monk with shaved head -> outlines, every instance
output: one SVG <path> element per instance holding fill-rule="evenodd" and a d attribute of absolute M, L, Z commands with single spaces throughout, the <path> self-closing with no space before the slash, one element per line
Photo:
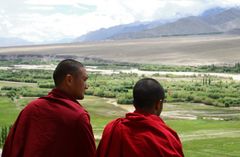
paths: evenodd
<path fill-rule="evenodd" d="M 95 143 L 89 115 L 77 100 L 84 98 L 84 92 L 88 87 L 86 82 L 88 78 L 86 71 L 83 65 L 79 62 L 71 59 L 67 59 L 60 62 L 57 66 L 53 74 L 53 78 L 56 86 L 48 95 L 35 100 L 31 102 L 23 109 L 19 115 L 8 136 L 3 149 L 2 157 L 94 157 L 96 153 Z"/>
<path fill-rule="evenodd" d="M 156 80 L 149 78 L 145 78 L 137 82 L 133 90 L 134 106 L 136 110 L 132 113 L 127 113 L 125 118 L 120 118 L 113 121 L 108 124 L 105 128 L 99 145 L 97 151 L 97 157 L 184 157 L 181 142 L 176 132 L 165 124 L 164 122 L 159 116 L 162 110 L 164 98 L 165 96 L 163 87 Z"/>

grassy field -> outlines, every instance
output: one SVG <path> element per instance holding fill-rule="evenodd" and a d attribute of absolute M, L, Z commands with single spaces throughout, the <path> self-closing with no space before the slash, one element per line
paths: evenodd
<path fill-rule="evenodd" d="M 0 81 L 0 88 L 4 86 L 19 87 L 28 86 L 33 87 L 37 87 L 37 84 L 33 83 L 18 82 L 3 81 Z"/>
<path fill-rule="evenodd" d="M 132 88 L 135 82 L 141 78 L 146 77 L 152 77 L 158 80 L 165 87 L 167 103 L 164 104 L 164 108 L 161 116 L 171 128 L 177 131 L 182 141 L 184 150 L 186 157 L 200 157 L 204 156 L 209 157 L 238 157 L 240 153 L 240 104 L 239 89 L 240 91 L 239 81 L 228 78 L 204 76 L 188 76 L 166 75 L 139 75 L 134 73 L 130 74 L 123 73 L 106 75 L 108 74 L 89 73 L 89 78 L 88 83 L 90 86 L 86 93 L 85 99 L 80 102 L 88 111 L 91 117 L 91 122 L 97 144 L 100 139 L 105 125 L 114 119 L 120 117 L 124 117 L 127 112 L 135 110 L 132 105 L 125 105 L 132 103 Z M 0 135 L 3 128 L 11 126 L 16 119 L 20 111 L 31 101 L 42 95 L 46 95 L 51 89 L 53 85 L 52 78 L 52 71 L 44 70 L 19 70 L 13 69 L 11 70 L 1 70 L 0 93 Z M 10 64 L 7 60 L 3 65 Z M 1 138 L 0 136 L 0 148 L 1 146 Z M 107 66 L 106 68 L 113 68 Z"/>
<path fill-rule="evenodd" d="M 203 120 L 167 120 L 167 124 L 176 130 L 179 134 L 181 138 L 183 145 L 185 155 L 191 157 L 199 157 L 203 156 L 208 157 L 215 157 L 219 156 L 224 157 L 238 157 L 240 152 L 238 148 L 239 148 L 240 144 L 240 121 L 225 121 Z"/>
<path fill-rule="evenodd" d="M 183 143 L 184 151 L 186 157 L 219 157 L 217 156 L 226 157 L 238 157 L 240 153 L 239 147 L 240 145 L 240 121 L 236 120 L 226 121 L 217 120 L 213 120 L 195 119 L 197 120 L 177 119 L 165 118 L 167 124 L 176 130 L 179 134 Z M 118 117 L 122 117 L 128 112 L 119 106 L 116 106 L 109 103 L 109 99 L 92 96 L 86 96 L 84 100 L 80 103 L 89 111 L 91 118 L 91 120 L 97 144 L 101 136 L 101 134 L 104 127 L 108 122 Z M 2 97 L 0 100 L 0 126 L 12 124 L 15 120 L 17 116 L 20 111 L 16 106 L 10 99 L 6 97 Z M 192 108 L 189 108 L 189 104 L 179 104 L 178 103 L 177 110 L 181 110 L 187 112 L 192 112 Z M 166 104 L 163 113 L 176 110 L 173 106 L 177 104 Z M 200 106 L 195 106 L 194 110 L 203 109 L 210 112 L 213 110 L 212 106 Z M 21 104 L 23 105 L 35 98 L 21 98 Z M 216 109 L 220 112 L 226 112 L 221 109 Z"/>
<path fill-rule="evenodd" d="M 0 97 L 0 126 L 11 125 L 15 120 L 20 111 L 19 108 L 18 110 L 15 104 L 12 100 L 7 97 Z"/>

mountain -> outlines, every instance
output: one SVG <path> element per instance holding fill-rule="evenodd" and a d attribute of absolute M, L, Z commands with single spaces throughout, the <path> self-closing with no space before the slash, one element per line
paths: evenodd
<path fill-rule="evenodd" d="M 14 37 L 10 38 L 0 37 L 0 47 L 4 47 L 15 46 L 21 46 L 28 45 L 32 45 L 33 43 L 20 38 L 12 38 Z"/>
<path fill-rule="evenodd" d="M 196 35 L 200 34 L 215 33 L 219 31 L 213 27 L 212 27 L 209 25 L 204 21 L 197 17 L 192 17 L 194 16 L 191 17 L 183 18 L 174 22 L 166 24 L 150 29 L 139 32 L 134 33 L 122 34 L 118 35 L 113 37 L 113 39 L 121 39 L 144 38 L 149 38 L 165 36 L 180 35 Z"/>
<path fill-rule="evenodd" d="M 201 18 L 204 20 L 204 21 L 213 27 L 214 27 L 220 31 L 221 31 L 225 32 L 233 29 L 240 28 L 240 8 L 230 8 L 230 9 L 223 11 L 217 14 L 209 15 Z"/>
<path fill-rule="evenodd" d="M 122 25 L 111 27 L 110 28 L 97 30 L 80 37 L 75 40 L 80 42 L 87 41 L 111 40 L 125 39 L 152 38 L 166 36 L 174 36 L 189 35 L 212 34 L 220 34 L 234 30 L 240 28 L 240 7 L 230 8 L 222 8 L 218 7 L 216 8 L 212 8 L 205 11 L 199 16 L 192 16 L 186 17 L 176 20 L 169 21 L 159 22 L 159 20 L 146 23 L 142 23 Z M 231 32 L 234 33 L 234 31 Z"/>
<path fill-rule="evenodd" d="M 104 28 L 94 31 L 90 32 L 75 39 L 73 42 L 77 42 L 94 41 L 106 40 L 110 39 L 110 40 L 115 36 L 120 34 L 137 32 L 144 31 L 144 30 L 153 28 L 157 26 L 163 25 L 163 24 L 174 20 L 176 19 L 171 19 L 167 20 L 159 20 L 148 22 L 138 22 L 127 24 L 114 26 L 109 28 Z"/>
<path fill-rule="evenodd" d="M 225 23 L 224 23 L 217 25 L 214 26 L 215 28 L 223 32 L 230 31 L 231 30 L 240 28 L 240 18 L 235 18 L 237 19 L 234 19 Z"/>
<path fill-rule="evenodd" d="M 238 8 L 222 9 L 224 8 L 215 8 L 217 9 L 212 9 L 205 11 L 202 15 L 198 16 L 192 16 L 184 18 L 182 18 L 174 22 L 165 24 L 157 27 L 139 32 L 129 33 L 119 34 L 111 38 L 114 39 L 129 39 L 146 38 L 150 38 L 166 36 L 173 36 L 190 35 L 211 34 L 219 34 L 230 31 L 235 29 L 240 28 L 240 9 Z M 232 33 L 234 32 L 233 30 Z"/>
<path fill-rule="evenodd" d="M 211 14 L 207 16 L 202 16 L 202 19 L 208 23 L 208 24 L 213 25 L 219 25 L 229 22 L 238 18 L 240 18 L 240 8 L 232 8 L 228 9 L 218 13 L 219 14 Z"/>
<path fill-rule="evenodd" d="M 134 23 L 132 24 L 120 25 L 108 28 L 108 29 L 103 28 L 99 30 L 95 31 L 93 31 L 76 39 L 75 41 L 81 42 L 82 41 L 93 41 L 104 40 L 109 38 L 117 34 L 132 32 L 139 31 L 143 30 L 147 28 L 147 25 L 143 23 Z"/>
<path fill-rule="evenodd" d="M 211 8 L 207 10 L 206 10 L 199 16 L 204 17 L 213 16 L 218 14 L 221 13 L 226 10 L 226 8 L 216 7 L 215 8 Z"/>
<path fill-rule="evenodd" d="M 237 29 L 233 29 L 227 32 L 225 32 L 225 34 L 234 35 L 240 35 L 240 28 L 235 28 Z"/>

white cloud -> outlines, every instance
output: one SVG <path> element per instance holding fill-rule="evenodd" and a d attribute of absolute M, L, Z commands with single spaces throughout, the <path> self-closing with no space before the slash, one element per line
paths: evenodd
<path fill-rule="evenodd" d="M 50 4 L 50 6 L 55 5 L 73 5 L 78 3 L 78 0 L 27 0 L 23 3 L 27 4 L 36 5 L 45 5 L 49 6 Z"/>
<path fill-rule="evenodd" d="M 54 10 L 54 7 L 50 6 L 31 6 L 33 7 L 29 7 L 29 9 L 34 11 L 35 10 L 41 10 L 48 11 L 46 10 L 50 11 L 48 10 Z"/>
<path fill-rule="evenodd" d="M 14 36 L 37 42 L 42 41 L 47 41 L 60 39 L 66 37 L 76 37 L 91 31 L 104 27 L 108 27 L 120 24 L 130 23 L 136 21 L 149 21 L 157 19 L 161 19 L 176 18 L 188 15 L 197 15 L 206 9 L 217 6 L 228 7 L 238 5 L 240 5 L 240 0 L 140 0 L 82 0 L 9 0 L 7 1 L 0 1 L 0 19 L 1 17 L 0 25 L 1 31 L 0 36 Z"/>

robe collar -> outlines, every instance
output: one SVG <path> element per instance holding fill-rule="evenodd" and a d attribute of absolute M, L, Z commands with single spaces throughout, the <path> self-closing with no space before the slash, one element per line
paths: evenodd
<path fill-rule="evenodd" d="M 80 103 L 76 100 L 77 99 L 67 93 L 58 88 L 54 88 L 53 90 L 52 88 L 52 91 L 48 93 L 48 96 L 52 97 L 51 96 L 60 98 L 67 99 L 71 100 L 79 104 Z"/>

